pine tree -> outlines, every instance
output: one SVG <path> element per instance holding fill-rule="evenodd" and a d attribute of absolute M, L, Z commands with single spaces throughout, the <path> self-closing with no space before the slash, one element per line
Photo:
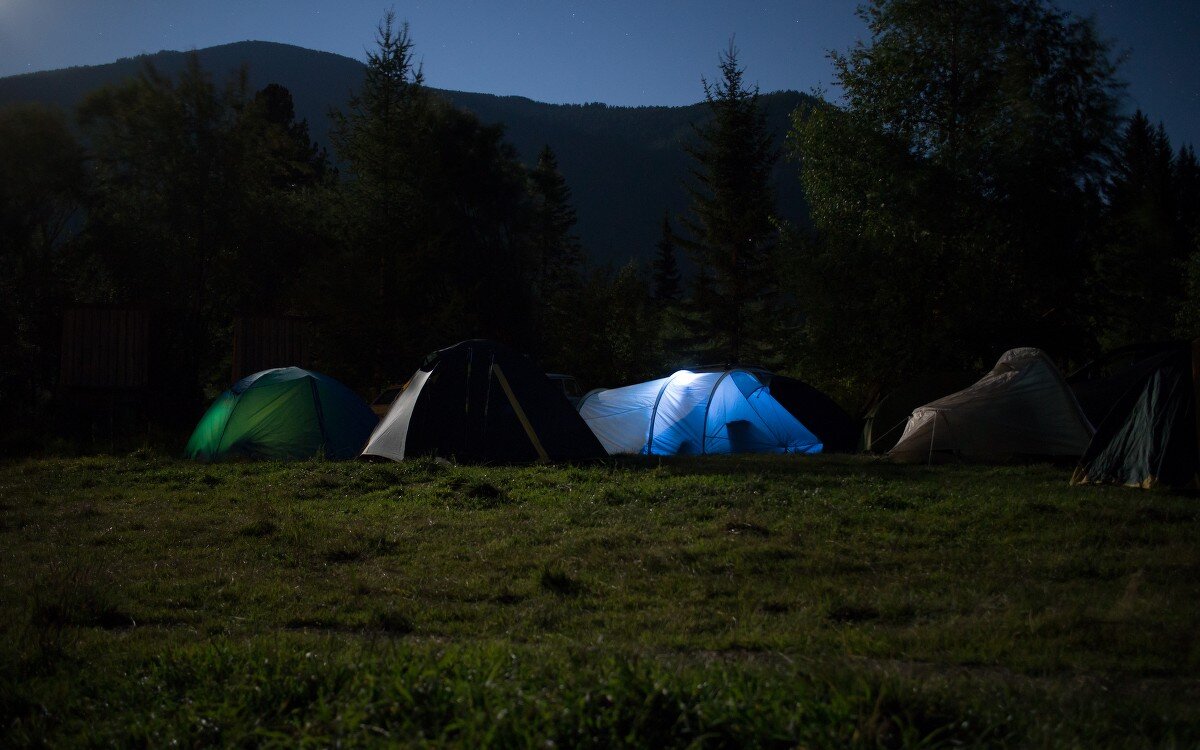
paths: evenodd
<path fill-rule="evenodd" d="M 698 270 L 708 277 L 706 306 L 693 305 L 692 327 L 694 341 L 705 341 L 695 353 L 702 361 L 731 362 L 768 357 L 772 348 L 770 304 L 775 293 L 774 275 L 769 269 L 777 233 L 771 220 L 776 208 L 769 175 L 777 158 L 759 101 L 758 88 L 746 88 L 733 41 L 720 58 L 721 79 L 713 84 L 701 79 L 711 119 L 696 129 L 698 142 L 687 150 L 694 162 L 691 172 L 694 182 L 688 186 L 692 213 L 683 221 L 691 237 L 679 242 L 690 254 Z"/>
<path fill-rule="evenodd" d="M 1196 243 L 1200 240 L 1200 165 L 1193 147 L 1189 144 L 1181 147 L 1175 160 L 1174 179 L 1174 202 L 1180 227 L 1185 236 L 1191 242 L 1193 251 L 1200 250 Z"/>
<path fill-rule="evenodd" d="M 324 308 L 330 360 L 357 371 L 345 375 L 353 382 L 374 385 L 404 377 L 426 353 L 456 340 L 479 337 L 495 338 L 524 349 L 535 339 L 534 256 L 528 176 L 499 126 L 488 126 L 425 87 L 406 23 L 398 26 L 390 12 L 379 25 L 361 90 L 350 100 L 347 113 L 335 116 L 334 143 L 346 177 L 330 212 L 338 224 L 340 254 L 330 259 L 312 298 Z"/>
<path fill-rule="evenodd" d="M 549 145 L 544 145 L 529 179 L 532 204 L 531 231 L 537 261 L 539 290 L 547 300 L 567 290 L 578 286 L 580 268 L 585 258 L 578 238 L 573 232 L 578 217 L 571 203 L 571 191 L 559 169 L 557 159 Z"/>
<path fill-rule="evenodd" d="M 1184 280 L 1184 299 L 1176 319 L 1175 333 L 1178 337 L 1190 339 L 1200 336 L 1200 166 L 1193 147 L 1189 144 L 1180 149 L 1175 160 L 1174 179 L 1174 193 L 1180 239 L 1187 252 Z"/>
<path fill-rule="evenodd" d="M 271 177 L 276 186 L 284 188 L 315 185 L 322 181 L 328 170 L 327 152 L 311 139 L 307 120 L 296 121 L 292 94 L 287 88 L 272 82 L 255 94 L 253 106 L 265 123 L 266 142 L 261 145 L 261 150 L 270 155 L 279 168 Z"/>
<path fill-rule="evenodd" d="M 672 229 L 668 212 L 664 212 L 661 235 L 656 247 L 656 254 L 653 264 L 653 299 L 659 303 L 674 304 L 679 299 L 681 279 L 675 252 L 676 240 Z"/>
<path fill-rule="evenodd" d="M 529 226 L 533 259 L 533 285 L 538 305 L 537 324 L 540 353 L 547 364 L 556 368 L 571 370 L 580 339 L 594 332 L 581 330 L 579 312 L 583 282 L 581 277 L 584 254 L 578 238 L 573 231 L 578 218 L 571 203 L 571 191 L 559 169 L 556 156 L 548 145 L 544 145 L 535 166 L 528 174 L 528 190 L 531 206 Z"/>
<path fill-rule="evenodd" d="M 1184 293 L 1183 275 L 1189 249 L 1176 208 L 1176 160 L 1163 124 L 1154 127 L 1147 116 L 1139 110 L 1129 120 L 1118 148 L 1112 175 L 1106 187 L 1109 201 L 1104 234 L 1106 241 L 1097 255 L 1094 282 L 1101 321 L 1103 343 L 1110 347 L 1141 341 L 1166 338 L 1172 331 Z"/>

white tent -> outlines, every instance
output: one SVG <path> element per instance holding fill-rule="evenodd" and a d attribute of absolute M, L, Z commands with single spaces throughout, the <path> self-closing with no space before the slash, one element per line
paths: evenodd
<path fill-rule="evenodd" d="M 1080 456 L 1086 450 L 1094 431 L 1057 368 L 1043 352 L 1035 348 L 1018 348 L 1006 352 L 987 375 L 970 387 L 937 400 L 915 410 L 909 418 L 901 438 L 888 454 L 901 461 L 927 461 L 936 453 L 948 452 L 974 460 L 1002 459 L 1013 456 Z"/>
<path fill-rule="evenodd" d="M 768 386 L 750 370 L 735 369 L 721 372 L 678 371 L 669 377 L 615 389 L 592 391 L 579 404 L 580 414 L 609 454 L 633 453 L 667 455 L 738 453 L 817 453 L 822 451 L 822 442 L 771 396 Z"/>

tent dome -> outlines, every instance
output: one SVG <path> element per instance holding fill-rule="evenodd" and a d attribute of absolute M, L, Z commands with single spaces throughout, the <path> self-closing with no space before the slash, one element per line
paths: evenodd
<path fill-rule="evenodd" d="M 1074 473 L 1072 484 L 1117 484 L 1146 488 L 1161 486 L 1196 489 L 1200 480 L 1200 453 L 1198 441 L 1196 365 L 1200 364 L 1200 344 L 1199 340 L 1191 345 L 1182 344 L 1130 365 L 1095 385 L 1093 395 L 1114 394 L 1092 441 Z"/>
<path fill-rule="evenodd" d="M 288 367 L 262 371 L 243 378 L 218 397 L 199 422 L 184 451 L 188 458 L 212 461 L 236 456 L 272 459 L 292 459 L 322 456 L 333 459 L 348 459 L 357 456 L 378 420 L 368 405 L 351 390 L 333 378 L 296 367 Z"/>
<path fill-rule="evenodd" d="M 1086 450 L 1094 431 L 1058 369 L 1044 352 L 1034 347 L 1011 349 L 1003 354 L 989 373 L 967 388 L 929 403 L 913 411 L 898 442 L 887 454 L 895 459 L 913 462 L 926 461 L 936 453 L 949 453 L 973 460 L 997 460 L 1015 456 L 1078 457 Z"/>
<path fill-rule="evenodd" d="M 743 453 L 820 453 L 823 442 L 774 398 L 767 383 L 770 374 L 744 369 L 722 371 L 699 371 L 681 370 L 666 378 L 614 389 L 591 391 L 579 404 L 580 414 L 610 454 L 633 453 L 657 455 Z"/>
<path fill-rule="evenodd" d="M 464 462 L 519 462 L 541 460 L 579 460 L 604 456 L 603 450 L 559 388 L 526 357 L 494 341 L 468 340 L 429 355 L 372 434 L 362 455 L 398 461 L 415 456 L 432 455 L 451 457 Z"/>

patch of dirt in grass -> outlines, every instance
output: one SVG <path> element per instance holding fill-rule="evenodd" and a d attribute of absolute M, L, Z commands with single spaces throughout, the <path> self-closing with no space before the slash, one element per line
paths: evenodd
<path fill-rule="evenodd" d="M 363 550 L 344 547 L 336 547 L 328 550 L 324 553 L 324 558 L 327 562 L 334 563 L 345 563 L 361 561 L 364 557 Z"/>
<path fill-rule="evenodd" d="M 452 498 L 458 503 L 468 508 L 487 509 L 497 507 L 508 503 L 509 498 L 505 491 L 488 480 L 455 478 L 446 483 Z"/>
<path fill-rule="evenodd" d="M 1025 507 L 1029 512 L 1050 515 L 1058 514 L 1062 512 L 1060 508 L 1052 504 L 1041 502 L 1034 502 Z"/>
<path fill-rule="evenodd" d="M 401 612 L 391 609 L 387 609 L 376 612 L 373 618 L 373 622 L 379 629 L 391 634 L 408 634 L 413 632 L 415 627 L 411 619 Z"/>
<path fill-rule="evenodd" d="M 243 526 L 237 533 L 242 536 L 260 538 L 269 536 L 275 532 L 278 527 L 272 521 L 264 519 L 260 519 Z"/>
<path fill-rule="evenodd" d="M 353 629 L 344 623 L 332 618 L 317 616 L 299 616 L 288 619 L 283 626 L 288 629 L 303 630 L 318 630 L 341 631 L 348 631 Z"/>
<path fill-rule="evenodd" d="M 104 512 L 92 503 L 86 502 L 81 505 L 78 512 L 78 516 L 85 519 L 90 518 L 95 518 L 104 515 Z"/>
<path fill-rule="evenodd" d="M 524 595 L 505 590 L 493 596 L 491 600 L 497 604 L 506 605 L 513 605 L 518 604 L 526 599 Z"/>
<path fill-rule="evenodd" d="M 1188 523 L 1197 521 L 1197 514 L 1193 511 L 1160 507 L 1156 505 L 1144 505 L 1135 511 L 1135 518 L 1140 521 L 1171 524 Z"/>
<path fill-rule="evenodd" d="M 416 629 L 411 619 L 401 612 L 389 608 L 373 613 L 366 622 L 350 623 L 326 616 L 296 616 L 289 619 L 282 626 L 289 630 L 314 631 L 333 634 L 360 635 L 382 634 L 394 636 L 399 635 L 410 635 Z"/>
<path fill-rule="evenodd" d="M 847 624 L 877 620 L 881 617 L 879 610 L 869 605 L 861 605 L 849 603 L 842 603 L 830 608 L 826 615 L 828 619 L 834 622 Z"/>
<path fill-rule="evenodd" d="M 60 631 L 64 626 L 93 627 L 105 629 L 120 629 L 132 627 L 136 624 L 133 617 L 119 605 L 110 582 L 104 579 L 100 573 L 90 568 L 80 568 L 56 573 L 36 583 L 28 603 L 30 627 L 44 634 Z"/>
<path fill-rule="evenodd" d="M 565 597 L 577 595 L 583 591 L 583 585 L 563 571 L 548 566 L 543 568 L 538 582 L 542 588 L 556 595 Z"/>
<path fill-rule="evenodd" d="M 743 522 L 731 522 L 726 525 L 726 532 L 735 535 L 745 535 L 763 538 L 770 536 L 770 529 L 755 523 L 742 521 Z"/>
<path fill-rule="evenodd" d="M 917 504 L 911 501 L 892 494 L 885 493 L 871 497 L 866 505 L 872 508 L 889 511 L 901 511 L 910 510 L 918 506 Z"/>

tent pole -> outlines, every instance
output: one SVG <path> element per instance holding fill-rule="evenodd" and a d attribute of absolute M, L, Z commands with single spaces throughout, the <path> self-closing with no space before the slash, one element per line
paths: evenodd
<path fill-rule="evenodd" d="M 525 413 L 520 403 L 517 399 L 501 369 L 498 365 L 493 364 L 490 369 L 496 376 L 515 413 L 528 437 L 539 456 L 541 461 L 546 462 L 550 460 L 548 455 Z"/>
<path fill-rule="evenodd" d="M 466 376 L 464 392 L 463 437 L 463 446 L 466 453 L 470 453 L 469 440 L 470 433 L 469 424 L 469 411 L 471 388 L 471 379 L 473 360 L 473 347 L 467 350 Z"/>
<path fill-rule="evenodd" d="M 941 414 L 941 410 L 935 410 L 935 416 L 933 422 L 933 427 L 931 431 L 931 437 L 929 450 L 927 460 L 927 465 L 931 465 L 932 461 L 932 455 L 935 442 L 937 421 Z"/>
<path fill-rule="evenodd" d="M 1191 349 L 1191 366 L 1194 409 L 1196 416 L 1196 422 L 1195 426 L 1197 439 L 1197 453 L 1200 453 L 1200 338 L 1192 340 Z M 1192 481 L 1195 487 L 1200 487 L 1200 473 L 1195 473 Z M 1200 460 L 1200 455 L 1196 457 Z"/>
<path fill-rule="evenodd" d="M 651 415 L 645 447 L 647 455 L 653 455 L 653 444 L 654 430 L 659 404 L 664 393 L 678 373 L 678 371 L 667 378 L 665 384 L 660 388 L 651 411 Z"/>
<path fill-rule="evenodd" d="M 730 374 L 731 370 L 727 369 L 722 374 L 716 381 L 711 389 L 705 404 L 704 419 L 703 417 L 701 438 L 702 442 L 701 447 L 701 455 L 707 455 L 707 425 L 709 412 L 713 395 L 723 380 Z"/>

